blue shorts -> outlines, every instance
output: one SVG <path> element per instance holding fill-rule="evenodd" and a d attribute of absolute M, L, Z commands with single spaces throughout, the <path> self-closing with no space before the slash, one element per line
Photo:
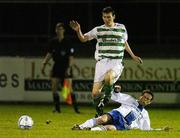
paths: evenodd
<path fill-rule="evenodd" d="M 125 128 L 125 122 L 121 113 L 116 110 L 111 110 L 113 111 L 106 113 L 109 114 L 112 118 L 112 123 L 116 128 L 118 130 L 127 130 L 127 128 Z"/>

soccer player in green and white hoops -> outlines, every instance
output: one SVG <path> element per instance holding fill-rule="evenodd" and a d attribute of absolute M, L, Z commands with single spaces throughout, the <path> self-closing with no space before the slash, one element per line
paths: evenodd
<path fill-rule="evenodd" d="M 90 31 L 84 34 L 82 33 L 80 25 L 77 21 L 72 20 L 71 22 L 70 20 L 70 27 L 76 32 L 79 39 L 82 42 L 91 41 L 89 40 L 96 39 L 97 41 L 95 55 L 96 63 L 94 80 L 92 94 L 95 106 L 96 106 L 97 116 L 99 116 L 103 114 L 103 108 L 106 103 L 108 103 L 109 99 L 111 96 L 111 92 L 113 89 L 113 84 L 117 81 L 121 74 L 124 67 L 122 63 L 124 55 L 124 50 L 126 50 L 135 61 L 139 63 L 143 63 L 142 62 L 141 58 L 135 55 L 134 54 L 129 46 L 127 41 L 128 37 L 126 29 L 124 25 L 119 23 L 115 23 L 114 21 L 115 17 L 115 13 L 113 9 L 110 7 L 105 7 L 102 11 L 102 18 L 104 22 L 104 25 L 98 26 L 94 28 Z M 103 96 L 101 92 L 102 87 L 105 92 Z"/>

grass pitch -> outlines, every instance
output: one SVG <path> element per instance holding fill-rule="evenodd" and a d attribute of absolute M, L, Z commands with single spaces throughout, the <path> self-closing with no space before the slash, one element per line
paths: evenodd
<path fill-rule="evenodd" d="M 62 113 L 58 114 L 56 113 L 52 113 L 52 105 L 47 105 L 17 104 L 0 104 L 0 138 L 119 138 L 176 138 L 180 138 L 180 109 L 153 109 L 149 109 L 149 112 L 151 120 L 151 125 L 153 128 L 157 128 L 165 126 L 169 126 L 174 128 L 168 132 L 160 131 L 142 131 L 138 130 L 118 131 L 100 131 L 96 132 L 88 131 L 72 131 L 71 128 L 75 123 L 81 123 L 88 119 L 93 117 L 95 112 L 94 108 L 91 106 L 80 106 L 81 114 L 76 114 L 71 106 L 63 105 L 62 108 Z M 28 130 L 23 130 L 18 128 L 17 122 L 20 116 L 25 114 L 31 116 L 34 121 L 34 125 L 32 129 Z M 46 124 L 46 120 L 50 120 L 53 122 Z M 108 111 L 112 109 L 112 106 L 105 109 Z"/>

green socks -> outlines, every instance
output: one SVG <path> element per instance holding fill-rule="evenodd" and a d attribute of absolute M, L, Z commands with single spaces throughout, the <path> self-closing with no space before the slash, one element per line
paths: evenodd
<path fill-rule="evenodd" d="M 113 85 L 109 85 L 105 84 L 103 88 L 103 89 L 105 92 L 105 96 L 110 97 L 111 96 L 111 92 L 113 89 Z"/>
<path fill-rule="evenodd" d="M 97 115 L 96 113 L 96 117 L 101 116 L 103 113 L 103 109 L 104 105 L 108 103 L 111 96 L 111 92 L 113 89 L 113 85 L 105 85 L 103 88 L 104 94 L 102 93 L 95 97 L 93 97 L 93 101 L 96 109 Z"/>
<path fill-rule="evenodd" d="M 102 94 L 99 94 L 99 95 L 93 98 L 93 100 L 96 110 L 97 114 L 94 116 L 97 117 L 103 114 L 103 108 L 98 106 L 100 105 L 99 104 L 103 97 L 102 98 Z"/>

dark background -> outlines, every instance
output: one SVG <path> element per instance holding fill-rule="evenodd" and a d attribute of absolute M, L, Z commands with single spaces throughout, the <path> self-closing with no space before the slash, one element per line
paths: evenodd
<path fill-rule="evenodd" d="M 180 58 L 180 20 L 180 0 L 83 0 L 32 0 L 5 0 L 7 1 L 0 0 L 0 56 L 39 56 L 44 56 L 46 53 L 46 48 L 48 39 L 55 35 L 54 30 L 55 24 L 60 21 L 64 22 L 66 25 L 66 35 L 71 38 L 74 48 L 75 48 L 77 57 L 93 57 L 95 48 L 95 41 L 84 43 L 82 43 L 78 40 L 74 31 L 70 29 L 68 25 L 71 19 L 78 20 L 84 33 L 99 25 L 103 24 L 101 17 L 101 11 L 104 6 L 112 6 L 116 12 L 116 22 L 125 24 L 129 37 L 128 41 L 133 51 L 138 55 L 144 58 Z"/>

